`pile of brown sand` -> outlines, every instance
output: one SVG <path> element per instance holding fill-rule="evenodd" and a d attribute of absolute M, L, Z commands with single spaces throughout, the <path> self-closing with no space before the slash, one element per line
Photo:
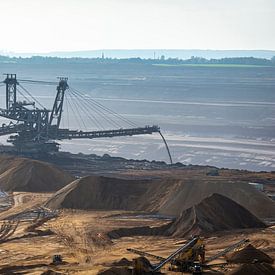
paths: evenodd
<path fill-rule="evenodd" d="M 139 181 L 129 180 L 99 176 L 88 176 L 76 180 L 66 186 L 57 192 L 46 202 L 46 206 L 53 209 L 63 208 L 80 209 L 95 209 L 114 210 L 118 209 L 125 210 L 137 210 L 137 204 L 140 198 L 147 190 L 147 181 Z"/>
<path fill-rule="evenodd" d="M 236 202 L 248 210 L 253 214 L 259 218 L 275 218 L 275 202 L 268 198 L 264 193 L 257 190 L 248 184 L 243 182 L 214 181 L 186 180 L 184 178 L 181 180 L 162 180 L 160 185 L 155 182 L 151 183 L 146 193 L 142 198 L 144 203 L 143 209 L 166 215 L 171 215 L 178 216 L 185 210 L 199 203 L 204 199 L 215 193 L 220 194 Z"/>
<path fill-rule="evenodd" d="M 67 184 L 73 180 L 73 177 L 67 173 L 50 164 L 44 162 L 23 158 L 19 158 L 7 156 L 0 156 L 0 190 L 9 191 L 18 191 L 41 192 L 47 192 L 56 191 L 63 187 Z"/>
<path fill-rule="evenodd" d="M 205 199 L 200 203 L 182 212 L 182 213 L 167 231 L 171 235 L 178 237 L 183 237 L 190 234 L 197 234 L 214 232 L 227 230 L 247 228 L 261 228 L 266 227 L 265 224 L 243 207 L 230 199 L 219 194 L 214 194 Z"/>
<path fill-rule="evenodd" d="M 132 261 L 131 261 L 126 258 L 121 258 L 123 259 L 118 260 L 120 261 L 116 261 L 111 265 L 116 266 L 132 266 L 133 262 L 132 264 Z"/>
<path fill-rule="evenodd" d="M 168 224 L 163 225 L 159 227 L 151 227 L 147 226 L 141 227 L 123 228 L 115 229 L 109 232 L 108 236 L 115 239 L 121 237 L 139 235 L 166 235 L 180 238 L 192 235 L 200 235 L 219 231 L 239 229 L 250 228 L 263 228 L 267 226 L 255 216 L 243 207 L 230 199 L 218 194 L 213 194 L 213 195 L 205 199 L 200 203 L 186 210 L 174 221 Z"/>
<path fill-rule="evenodd" d="M 89 176 L 77 180 L 57 192 L 48 202 L 48 206 L 54 209 L 61 208 L 92 209 L 98 209 L 113 210 L 117 209 L 124 210 L 138 210 L 157 213 L 172 216 L 179 216 L 184 211 L 202 201 L 213 194 L 217 193 L 227 197 L 241 205 L 259 218 L 268 218 L 275 217 L 275 203 L 263 193 L 246 183 L 230 182 L 200 182 L 199 180 L 169 179 L 153 179 L 149 180 L 139 179 L 123 179 L 99 176 Z"/>
<path fill-rule="evenodd" d="M 275 269 L 270 265 L 266 263 L 258 263 L 254 264 L 244 264 L 240 266 L 226 274 L 231 275 L 274 275 L 275 273 Z"/>
<path fill-rule="evenodd" d="M 261 263 L 267 263 L 271 264 L 273 263 L 273 259 L 269 256 L 260 250 L 255 248 L 253 245 L 250 244 L 246 246 L 246 247 L 239 251 L 237 251 L 232 254 L 228 257 L 227 256 L 227 261 L 231 263 L 252 263 L 256 262 Z"/>

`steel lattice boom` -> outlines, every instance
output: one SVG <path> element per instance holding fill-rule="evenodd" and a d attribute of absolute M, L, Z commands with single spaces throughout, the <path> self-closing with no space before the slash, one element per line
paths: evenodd
<path fill-rule="evenodd" d="M 54 151 L 58 151 L 59 147 L 56 140 L 73 139 L 88 139 L 112 137 L 123 136 L 129 136 L 149 134 L 160 132 L 160 128 L 156 125 L 152 126 L 112 129 L 114 130 L 85 131 L 60 128 L 60 124 L 62 116 L 64 100 L 66 92 L 69 88 L 68 82 L 68 78 L 59 78 L 59 82 L 57 86 L 57 91 L 53 107 L 51 110 L 45 108 L 31 95 L 28 92 L 20 83 L 22 81 L 23 83 L 29 80 L 19 80 L 16 78 L 16 74 L 6 74 L 6 78 L 3 82 L 6 87 L 6 109 L 0 107 L 0 116 L 12 120 L 7 126 L 3 124 L 0 128 L 0 136 L 14 134 L 9 137 L 8 142 L 12 143 L 18 152 L 42 152 L 46 153 Z M 18 90 L 18 86 L 28 93 L 35 102 L 22 101 L 18 101 L 17 94 Z M 97 102 L 97 108 L 105 108 L 105 110 L 110 111 L 108 108 L 100 106 Z M 42 81 L 38 81 L 30 80 L 31 83 L 43 83 Z M 76 99 L 80 96 L 78 92 L 74 91 Z M 43 107 L 41 108 L 36 108 L 36 103 Z M 115 114 L 119 117 L 121 115 Z"/>

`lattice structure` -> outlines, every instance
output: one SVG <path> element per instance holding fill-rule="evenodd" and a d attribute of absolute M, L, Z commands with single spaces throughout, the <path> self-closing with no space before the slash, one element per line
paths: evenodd
<path fill-rule="evenodd" d="M 9 137 L 8 142 L 13 144 L 15 151 L 19 152 L 33 152 L 48 153 L 59 150 L 58 140 L 71 139 L 88 139 L 125 136 L 143 135 L 155 133 L 160 133 L 160 129 L 157 125 L 141 127 L 127 118 L 103 105 L 99 102 L 79 91 L 69 86 L 68 82 L 68 78 L 61 77 L 58 82 L 39 81 L 24 79 L 17 79 L 16 74 L 6 74 L 6 79 L 0 83 L 6 88 L 6 108 L 0 108 L 0 116 L 12 120 L 9 124 L 0 126 L 0 136 L 12 134 L 16 134 Z M 57 85 L 57 91 L 53 106 L 50 110 L 46 108 L 20 83 L 27 84 L 52 85 Z M 69 114 L 72 114 L 79 128 L 84 128 L 85 130 L 80 129 L 74 130 L 69 127 Z M 61 126 L 62 117 L 64 110 L 67 115 L 67 128 Z M 87 127 L 86 123 L 83 116 L 93 124 L 93 129 Z M 172 162 L 171 156 L 163 135 L 161 135 L 168 151 L 170 160 Z M 22 101 L 18 100 L 20 96 L 23 100 Z M 65 122 L 66 116 L 63 120 Z"/>

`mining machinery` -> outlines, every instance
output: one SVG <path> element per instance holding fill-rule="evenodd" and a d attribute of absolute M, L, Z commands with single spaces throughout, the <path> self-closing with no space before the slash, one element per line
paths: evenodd
<path fill-rule="evenodd" d="M 6 95 L 6 108 L 0 108 L 0 116 L 12 121 L 8 124 L 3 124 L 0 128 L 0 136 L 10 135 L 7 141 L 12 144 L 15 151 L 29 153 L 35 152 L 42 153 L 48 153 L 58 151 L 59 147 L 58 140 L 71 139 L 88 139 L 112 137 L 123 136 L 130 136 L 156 133 L 160 133 L 160 128 L 155 125 L 151 126 L 127 128 L 122 128 L 110 130 L 86 131 L 66 129 L 60 127 L 63 109 L 64 96 L 69 87 L 68 82 L 68 78 L 60 77 L 58 82 L 56 95 L 52 109 L 38 108 L 37 103 L 39 104 L 32 95 L 29 94 L 34 101 L 33 102 L 25 101 L 19 101 L 17 95 L 18 91 L 17 88 L 20 82 L 25 82 L 28 80 L 18 80 L 16 74 L 6 74 L 6 79 L 1 83 L 5 85 Z M 30 82 L 34 83 L 37 81 L 32 81 Z"/>
<path fill-rule="evenodd" d="M 128 251 L 139 255 L 144 257 L 152 258 L 160 262 L 159 263 L 152 265 L 150 271 L 154 273 L 159 271 L 163 267 L 167 264 L 169 264 L 169 270 L 172 271 L 183 272 L 187 272 L 198 275 L 203 273 L 203 269 L 210 269 L 216 266 L 223 266 L 227 263 L 217 264 L 209 264 L 214 260 L 248 243 L 249 241 L 248 239 L 244 239 L 226 248 L 222 251 L 212 256 L 207 259 L 205 257 L 205 246 L 201 237 L 195 236 L 190 240 L 172 253 L 166 258 L 142 251 L 134 249 L 129 248 Z M 134 261 L 135 265 L 133 267 L 137 274 L 142 273 L 142 264 L 140 264 L 138 260 Z"/>

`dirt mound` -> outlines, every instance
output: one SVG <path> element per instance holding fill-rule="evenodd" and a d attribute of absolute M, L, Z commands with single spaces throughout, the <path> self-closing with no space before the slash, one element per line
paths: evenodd
<path fill-rule="evenodd" d="M 108 236 L 113 239 L 129 236 L 142 235 L 142 236 L 155 235 L 166 235 L 176 237 L 185 237 L 188 235 L 196 235 L 220 231 L 247 228 L 263 228 L 267 226 L 255 216 L 243 207 L 230 199 L 218 194 L 214 194 L 205 199 L 200 203 L 186 210 L 173 222 L 157 227 L 149 227 L 149 226 L 125 228 L 119 228 L 108 232 Z"/>
<path fill-rule="evenodd" d="M 53 209 L 63 208 L 82 209 L 96 209 L 113 210 L 117 209 L 126 210 L 136 210 L 139 199 L 146 191 L 148 187 L 146 181 L 141 181 L 129 180 L 99 176 L 88 176 L 74 181 L 60 190 L 51 198 L 46 202 L 46 206 Z"/>
<path fill-rule="evenodd" d="M 236 229 L 245 228 L 260 228 L 265 227 L 265 224 L 243 207 L 230 199 L 226 197 L 219 194 L 214 194 L 205 199 L 200 203 L 184 211 L 179 217 L 171 226 L 167 231 L 171 235 L 179 237 L 187 236 L 185 235 L 189 234 L 196 234 L 214 232 L 219 231 Z"/>
<path fill-rule="evenodd" d="M 150 184 L 146 193 L 143 197 L 143 209 L 149 211 L 157 212 L 164 215 L 171 215 L 178 216 L 185 210 L 199 203 L 204 199 L 215 193 L 217 193 L 229 198 L 241 205 L 259 218 L 275 218 L 275 203 L 263 193 L 257 190 L 248 184 L 243 182 L 232 182 L 219 180 L 210 182 L 197 179 L 191 180 L 185 180 L 184 178 L 180 180 L 170 179 L 172 180 L 163 180 L 159 183 L 155 181 Z"/>
<path fill-rule="evenodd" d="M 260 250 L 256 249 L 253 245 L 249 244 L 249 245 L 245 247 L 245 248 L 230 255 L 227 259 L 228 262 L 235 263 L 252 263 L 256 261 L 260 263 L 264 262 L 265 263 L 273 263 L 273 259 L 266 254 Z"/>
<path fill-rule="evenodd" d="M 73 177 L 67 173 L 50 164 L 43 162 L 24 158 L 20 158 L 5 156 L 0 157 L 0 190 L 9 191 L 18 191 L 41 192 L 49 192 L 58 190 L 73 180 Z"/>
<path fill-rule="evenodd" d="M 144 274 L 149 273 L 151 273 L 153 269 L 153 267 L 149 260 L 146 258 L 142 256 L 140 257 L 134 258 L 133 261 L 133 266 L 136 267 L 140 267 L 138 268 L 144 271 Z"/>
<path fill-rule="evenodd" d="M 275 203 L 264 194 L 258 191 L 248 184 L 244 183 L 220 182 L 222 181 L 212 182 L 206 182 L 197 180 L 171 179 L 153 179 L 149 180 L 139 179 L 126 179 L 97 176 L 89 176 L 77 180 L 56 193 L 48 202 L 48 206 L 54 209 L 61 208 L 91 209 L 120 210 L 138 210 L 158 213 L 171 216 L 179 216 L 185 210 L 201 202 L 201 201 L 215 193 L 217 193 L 227 197 L 241 205 L 259 218 L 268 218 L 275 217 Z"/>
<path fill-rule="evenodd" d="M 113 263 L 112 265 L 115 266 L 130 266 L 132 265 L 132 261 L 130 261 L 126 258 L 124 258 L 120 259 L 120 260 Z"/>
<path fill-rule="evenodd" d="M 237 268 L 226 274 L 231 275 L 273 275 L 275 274 L 275 270 L 271 265 L 264 263 L 259 263 L 255 264 L 245 264 Z"/>

